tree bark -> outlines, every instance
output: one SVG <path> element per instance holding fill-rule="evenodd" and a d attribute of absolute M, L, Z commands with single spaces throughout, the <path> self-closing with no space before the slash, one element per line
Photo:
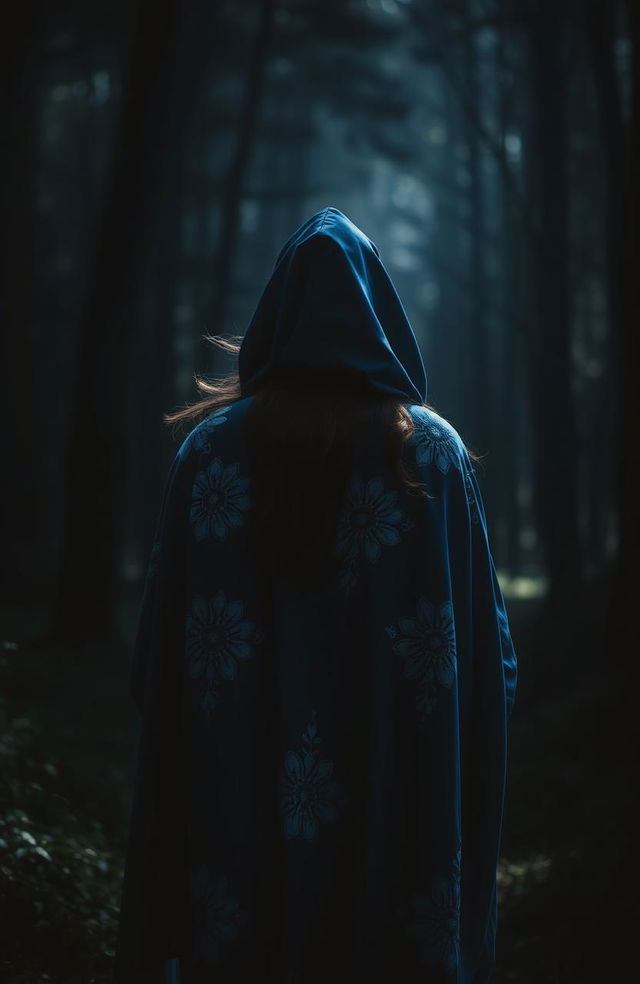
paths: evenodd
<path fill-rule="evenodd" d="M 471 250 L 470 262 L 471 314 L 469 327 L 470 385 L 473 409 L 473 427 L 470 434 L 470 439 L 480 453 L 485 454 L 489 449 L 490 391 L 491 385 L 487 349 L 486 290 L 484 261 L 485 209 L 485 193 L 482 169 L 482 148 L 477 128 L 471 125 L 467 129 L 468 161 L 469 179 Z M 482 119 L 480 68 L 474 35 L 469 32 L 464 42 L 466 76 L 468 80 L 470 104 L 473 117 L 478 120 Z M 493 496 L 488 494 L 486 504 L 488 512 L 492 513 Z M 467 18 L 471 21 L 473 12 L 471 3 L 467 0 Z"/>
<path fill-rule="evenodd" d="M 629 475 L 629 451 L 637 442 L 636 378 L 637 318 L 636 282 L 640 259 L 640 197 L 637 169 L 640 151 L 640 12 L 634 0 L 627 0 L 626 7 L 632 55 L 631 110 L 628 128 L 624 120 L 613 61 L 615 7 L 591 0 L 585 7 L 587 39 L 591 54 L 598 96 L 607 170 L 607 218 L 608 282 L 614 373 L 617 386 L 617 403 L 612 437 L 615 491 L 617 506 L 617 568 L 614 589 L 613 621 L 620 635 L 618 662 L 628 668 L 627 647 L 635 630 L 631 623 L 635 600 L 634 588 L 640 540 L 637 505 L 634 487 Z"/>
<path fill-rule="evenodd" d="M 65 475 L 64 536 L 58 594 L 53 617 L 53 634 L 58 637 L 80 639 L 109 637 L 113 634 L 126 484 L 127 430 L 125 399 L 128 343 L 133 330 L 142 266 L 148 249 L 162 160 L 169 140 L 170 98 L 174 83 L 179 18 L 177 1 L 158 5 L 151 0 L 140 0 L 130 53 L 124 97 L 112 165 L 97 226 L 92 267 L 77 341 L 64 469 Z"/>
<path fill-rule="evenodd" d="M 500 536 L 496 540 L 497 563 L 504 566 L 512 578 L 519 573 L 521 565 L 520 542 L 520 513 L 518 490 L 521 478 L 522 444 L 522 417 L 525 405 L 519 384 L 524 374 L 522 354 L 522 318 L 519 310 L 523 277 L 522 248 L 522 232 L 509 190 L 503 182 L 497 190 L 500 211 L 501 237 L 501 279 L 504 313 L 501 319 L 497 342 L 498 368 L 494 414 L 499 460 L 497 467 L 500 477 L 493 490 L 496 512 L 501 517 Z M 504 147 L 506 136 L 514 124 L 511 117 L 510 98 L 506 82 L 508 66 L 507 56 L 508 48 L 506 33 L 507 13 L 506 2 L 502 0 L 500 7 L 501 24 L 499 31 L 495 69 L 499 80 L 498 113 L 500 143 Z"/>
<path fill-rule="evenodd" d="M 148 557 L 161 499 L 163 485 L 175 446 L 163 421 L 163 414 L 177 402 L 177 368 L 184 370 L 185 360 L 191 377 L 191 358 L 183 354 L 181 366 L 176 367 L 176 309 L 185 272 L 185 258 L 183 252 L 182 223 L 187 204 L 187 190 L 191 188 L 189 169 L 193 159 L 193 134 L 201 130 L 206 104 L 205 98 L 213 82 L 212 67 L 217 65 L 222 37 L 220 8 L 205 0 L 197 0 L 185 11 L 184 42 L 179 46 L 175 88 L 172 94 L 171 134 L 163 160 L 153 241 L 149 265 L 149 316 L 137 334 L 130 365 L 130 403 L 135 409 L 135 439 L 132 444 L 130 511 L 127 541 L 144 564 Z"/>
<path fill-rule="evenodd" d="M 246 177 L 256 138 L 262 103 L 265 73 L 271 43 L 275 5 L 275 0 L 261 0 L 259 19 L 236 136 L 235 146 L 228 168 L 220 203 L 220 228 L 214 260 L 212 301 L 208 327 L 209 334 L 218 334 L 225 324 L 230 298 L 237 240 L 239 211 Z"/>
<path fill-rule="evenodd" d="M 538 150 L 538 188 L 541 238 L 536 254 L 538 286 L 538 337 L 534 349 L 533 382 L 537 391 L 533 419 L 537 512 L 540 521 L 550 586 L 550 599 L 559 602 L 578 587 L 582 575 L 577 517 L 577 481 L 578 447 L 572 384 L 568 266 L 568 185 L 566 171 L 567 122 L 565 112 L 565 71 L 562 61 L 563 22 L 555 0 L 539 0 L 537 17 L 532 31 L 535 137 Z"/>
<path fill-rule="evenodd" d="M 39 18 L 25 5 L 13 5 L 2 34 L 0 74 L 3 103 L 3 131 L 5 150 L 2 156 L 2 262 L 0 266 L 1 312 L 3 326 L 0 344 L 0 364 L 2 368 L 2 443 L 4 460 L 2 526 L 3 557 L 0 567 L 0 590 L 4 601 L 20 601 L 37 590 L 45 573 L 43 551 L 44 527 L 43 504 L 44 491 L 41 470 L 42 443 L 40 394 L 36 390 L 34 375 L 36 357 L 34 336 L 37 304 L 35 257 L 36 235 L 36 189 L 35 185 L 37 76 L 40 40 L 38 36 Z"/>

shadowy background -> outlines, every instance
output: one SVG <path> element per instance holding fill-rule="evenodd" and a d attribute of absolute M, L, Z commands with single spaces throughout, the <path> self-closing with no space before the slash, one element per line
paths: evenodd
<path fill-rule="evenodd" d="M 480 471 L 495 558 L 509 605 L 521 679 L 510 727 L 510 759 L 501 866 L 497 982 L 621 981 L 635 894 L 630 874 L 633 694 L 631 686 L 637 507 L 623 472 L 623 448 L 636 448 L 631 414 L 633 297 L 638 268 L 638 46 L 639 5 L 633 0 L 134 0 L 29 2 L 11 7 L 0 42 L 3 108 L 0 422 L 4 463 L 1 555 L 0 922 L 3 932 L 0 973 L 9 984 L 46 981 L 79 984 L 109 981 L 137 736 L 127 674 L 143 577 L 165 476 L 177 444 L 162 422 L 162 412 L 194 397 L 193 372 L 226 373 L 228 356 L 202 342 L 204 332 L 242 336 L 283 241 L 316 209 L 335 204 L 373 238 L 407 308 L 427 366 L 430 400 L 485 460 Z"/>

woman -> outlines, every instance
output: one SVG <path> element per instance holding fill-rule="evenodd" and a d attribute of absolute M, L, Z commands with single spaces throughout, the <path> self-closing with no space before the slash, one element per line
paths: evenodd
<path fill-rule="evenodd" d="M 372 980 L 485 982 L 495 962 L 496 881 L 505 783 L 506 727 L 518 674 L 505 608 L 490 553 L 483 507 L 470 456 L 455 430 L 426 405 L 426 374 L 411 326 L 374 244 L 341 211 L 329 206 L 314 214 L 284 245 L 239 350 L 238 375 L 217 383 L 200 382 L 204 400 L 169 417 L 199 422 L 180 447 L 169 475 L 147 580 L 132 673 L 132 692 L 143 717 L 116 958 L 116 982 L 162 982 L 172 959 L 183 982 L 339 982 Z"/>

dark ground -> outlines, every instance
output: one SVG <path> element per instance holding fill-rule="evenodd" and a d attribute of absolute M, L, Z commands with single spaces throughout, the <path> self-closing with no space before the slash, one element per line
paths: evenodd
<path fill-rule="evenodd" d="M 622 708 L 630 705 L 612 684 L 613 641 L 607 621 L 607 585 L 592 585 L 555 616 L 528 602 L 509 605 L 519 661 L 519 689 L 510 725 L 509 779 L 503 830 L 496 984 L 515 981 L 536 984 L 612 982 L 636 979 L 626 968 L 627 933 L 631 931 L 634 885 L 630 877 L 633 825 L 631 803 L 635 782 L 635 752 L 628 738 Z M 0 793 L 0 923 L 3 937 L 0 977 L 9 984 L 51 981 L 56 984 L 106 984 L 110 977 L 136 741 L 136 715 L 126 687 L 134 611 L 123 613 L 122 644 L 71 650 L 36 644 L 45 612 L 3 612 L 0 637 L 6 640 L 0 655 Z"/>

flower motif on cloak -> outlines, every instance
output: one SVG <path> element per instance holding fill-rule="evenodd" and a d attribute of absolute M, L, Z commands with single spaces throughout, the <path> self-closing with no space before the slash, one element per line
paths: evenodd
<path fill-rule="evenodd" d="M 450 975 L 455 975 L 460 962 L 460 893 L 461 871 L 461 848 L 459 848 L 452 863 L 450 876 L 446 878 L 440 876 L 433 879 L 429 893 L 414 896 L 411 904 L 412 914 L 406 928 L 407 935 L 417 941 L 422 962 L 426 964 L 438 964 Z"/>
<path fill-rule="evenodd" d="M 225 876 L 213 875 L 203 867 L 192 872 L 190 880 L 190 895 L 195 949 L 198 959 L 207 964 L 215 964 L 220 958 L 221 945 L 238 938 L 241 926 L 248 922 L 248 914 L 240 908 L 238 901 L 229 893 L 228 880 Z"/>
<path fill-rule="evenodd" d="M 287 751 L 280 787 L 280 800 L 284 831 L 286 839 L 299 838 L 312 841 L 317 838 L 320 822 L 334 820 L 338 814 L 336 800 L 339 788 L 333 776 L 333 762 L 319 758 L 318 746 L 322 743 L 317 733 L 315 710 L 303 734 L 301 751 Z"/>
<path fill-rule="evenodd" d="M 416 617 L 404 616 L 399 619 L 398 624 L 386 627 L 387 634 L 393 641 L 393 650 L 404 662 L 404 677 L 417 681 L 420 688 L 416 703 L 419 713 L 424 717 L 432 712 L 436 702 L 439 688 L 452 688 L 456 673 L 455 634 L 452 605 L 448 602 L 436 606 L 422 597 L 418 602 Z"/>
<path fill-rule="evenodd" d="M 356 563 L 361 556 L 372 563 L 378 560 L 384 546 L 392 546 L 400 543 L 401 533 L 413 528 L 413 523 L 398 505 L 399 492 L 395 490 L 385 490 L 383 479 L 378 476 L 365 481 L 356 477 L 351 480 L 339 522 L 335 546 L 336 552 L 345 563 L 341 577 L 342 586 L 352 586 L 356 579 Z"/>
<path fill-rule="evenodd" d="M 210 453 L 212 449 L 211 444 L 211 437 L 214 428 L 226 422 L 227 418 L 224 412 L 229 408 L 224 407 L 219 409 L 199 423 L 192 433 L 192 440 L 193 446 L 197 453 Z"/>
<path fill-rule="evenodd" d="M 225 539 L 232 527 L 241 527 L 244 521 L 242 514 L 254 504 L 246 493 L 249 480 L 238 476 L 240 463 L 226 465 L 218 458 L 214 458 L 205 469 L 197 474 L 193 486 L 190 513 L 190 517 L 197 539 L 213 538 Z"/>
<path fill-rule="evenodd" d="M 264 632 L 243 616 L 243 604 L 239 601 L 229 601 L 220 589 L 213 598 L 194 597 L 187 619 L 186 657 L 190 676 L 202 681 L 203 695 L 201 701 L 202 707 L 209 715 L 218 704 L 220 682 L 236 680 L 238 663 L 249 659 L 253 654 L 255 645 L 263 640 Z"/>
<path fill-rule="evenodd" d="M 454 430 L 446 422 L 432 413 L 426 414 L 414 414 L 415 431 L 410 441 L 416 448 L 416 459 L 418 464 L 434 464 L 442 474 L 447 474 L 452 464 L 459 468 L 459 451 Z"/>

